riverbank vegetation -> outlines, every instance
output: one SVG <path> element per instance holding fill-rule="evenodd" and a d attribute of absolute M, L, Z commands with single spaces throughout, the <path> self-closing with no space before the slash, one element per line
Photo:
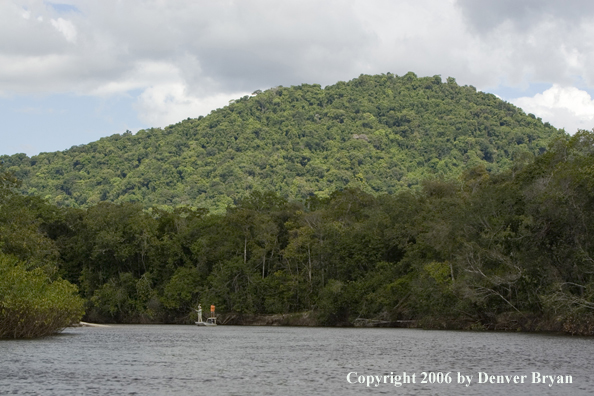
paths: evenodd
<path fill-rule="evenodd" d="M 36 198 L 23 196 L 15 191 L 18 183 L 9 173 L 0 173 L 0 338 L 30 338 L 48 335 L 59 331 L 73 323 L 77 323 L 83 315 L 84 301 L 79 297 L 75 286 L 57 276 L 57 262 L 59 255 L 54 243 L 43 230 L 43 223 L 53 217 L 57 209 Z"/>
<path fill-rule="evenodd" d="M 77 288 L 65 280 L 59 279 L 52 280 L 43 268 L 28 269 L 24 264 L 4 255 L 0 255 L 0 338 L 31 338 L 44 336 L 52 334 L 80 321 L 83 313 L 83 300 L 77 296 Z"/>
<path fill-rule="evenodd" d="M 594 133 L 582 131 L 571 137 L 561 138 L 552 143 L 548 151 L 536 157 L 519 157 L 508 170 L 493 174 L 480 165 L 464 172 L 457 180 L 430 179 L 423 182 L 420 190 L 374 196 L 361 190 L 349 188 L 334 192 L 326 198 L 310 197 L 302 201 L 288 201 L 273 192 L 255 192 L 228 208 L 224 214 L 208 214 L 206 210 L 187 208 L 145 210 L 139 203 L 100 203 L 87 209 L 59 208 L 37 199 L 33 219 L 48 245 L 39 255 L 55 255 L 59 275 L 78 286 L 86 304 L 87 320 L 101 322 L 140 323 L 158 322 L 179 323 L 191 321 L 194 306 L 215 303 L 218 311 L 252 314 L 282 314 L 312 311 L 323 325 L 351 325 L 361 318 L 389 322 L 411 320 L 423 327 L 510 330 L 551 330 L 579 334 L 594 334 Z"/>

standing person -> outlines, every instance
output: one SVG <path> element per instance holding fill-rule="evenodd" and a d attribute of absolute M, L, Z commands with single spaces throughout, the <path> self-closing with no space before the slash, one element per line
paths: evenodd
<path fill-rule="evenodd" d="M 202 323 L 202 309 L 200 304 L 199 303 L 197 312 L 198 318 L 198 322 L 196 323 Z"/>
<path fill-rule="evenodd" d="M 211 317 L 215 317 L 215 305 L 211 305 L 210 309 L 211 311 Z"/>

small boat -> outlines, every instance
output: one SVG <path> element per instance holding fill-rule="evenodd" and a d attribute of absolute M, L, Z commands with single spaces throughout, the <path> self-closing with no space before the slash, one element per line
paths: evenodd
<path fill-rule="evenodd" d="M 199 305 L 197 311 L 196 309 L 198 316 L 198 321 L 194 323 L 198 326 L 217 326 L 214 305 L 211 305 L 211 317 L 207 318 L 206 321 L 203 321 L 202 316 L 202 310 L 201 305 Z"/>

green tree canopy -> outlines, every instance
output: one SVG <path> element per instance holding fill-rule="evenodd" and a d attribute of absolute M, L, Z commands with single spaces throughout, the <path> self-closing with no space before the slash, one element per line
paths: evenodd
<path fill-rule="evenodd" d="M 514 158 L 525 154 L 536 155 L 544 152 L 550 139 L 563 133 L 493 95 L 480 92 L 470 86 L 458 86 L 453 78 L 444 83 L 439 76 L 418 78 L 413 72 L 399 77 L 389 73 L 375 76 L 366 75 L 323 88 L 316 84 L 273 88 L 237 99 L 231 104 L 204 117 L 189 119 L 162 129 L 145 129 L 134 135 L 126 133 L 105 138 L 61 152 L 43 153 L 30 158 L 22 154 L 0 157 L 14 174 L 24 182 L 20 191 L 48 199 L 61 206 L 90 207 L 102 201 L 119 203 L 138 202 L 146 208 L 161 205 L 203 207 L 218 213 L 224 213 L 228 205 L 236 203 L 254 191 L 273 191 L 288 200 L 301 200 L 313 195 L 323 198 L 340 189 L 357 188 L 374 195 L 419 188 L 421 181 L 429 177 L 457 178 L 465 170 L 481 165 L 491 172 L 498 172 L 511 167 Z"/>

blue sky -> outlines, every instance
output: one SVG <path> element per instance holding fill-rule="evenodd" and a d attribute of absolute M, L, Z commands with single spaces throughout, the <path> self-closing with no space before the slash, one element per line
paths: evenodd
<path fill-rule="evenodd" d="M 31 156 L 40 152 L 62 150 L 116 133 L 169 125 L 186 118 L 202 115 L 254 90 L 305 83 L 332 84 L 366 74 L 415 72 L 418 76 L 440 75 L 497 95 L 569 132 L 594 128 L 594 3 L 575 0 L 395 0 L 288 0 L 281 2 L 269 0 L 172 1 L 148 0 L 65 0 L 59 3 L 34 0 L 10 0 L 0 3 L 0 137 L 0 155 L 23 152 Z"/>
<path fill-rule="evenodd" d="M 0 119 L 4 120 L 1 127 L 3 136 L 5 130 L 7 139 L 3 138 L 2 149 L 2 154 L 12 154 L 18 152 L 23 152 L 33 154 L 44 151 L 54 151 L 63 150 L 72 146 L 91 142 L 106 136 L 131 130 L 137 131 L 149 126 L 138 120 L 137 114 L 133 107 L 134 101 L 133 95 L 107 99 L 73 94 L 50 94 L 39 96 L 28 96 L 22 95 L 0 98 Z"/>

